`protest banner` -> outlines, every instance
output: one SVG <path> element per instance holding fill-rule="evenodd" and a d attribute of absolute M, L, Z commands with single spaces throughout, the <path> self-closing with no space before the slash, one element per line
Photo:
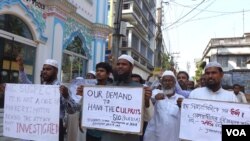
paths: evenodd
<path fill-rule="evenodd" d="M 59 85 L 43 85 L 21 84 L 7 84 L 5 91 L 4 118 L 3 123 L 3 134 L 4 136 L 16 138 L 28 140 L 47 141 L 55 141 L 59 139 L 59 114 L 60 98 Z"/>
<path fill-rule="evenodd" d="M 249 113 L 250 106 L 249 104 L 233 103 L 217 101 L 210 101 L 191 99 L 184 99 L 182 103 L 181 112 L 180 138 L 195 141 L 220 141 L 221 139 L 222 125 L 250 125 L 250 111 Z"/>
<path fill-rule="evenodd" d="M 84 87 L 83 105 L 82 118 L 82 126 L 84 127 L 110 131 L 114 132 L 123 133 L 138 134 L 142 134 L 143 114 L 144 101 L 143 88 L 141 87 L 134 88 L 128 87 L 94 86 Z"/>

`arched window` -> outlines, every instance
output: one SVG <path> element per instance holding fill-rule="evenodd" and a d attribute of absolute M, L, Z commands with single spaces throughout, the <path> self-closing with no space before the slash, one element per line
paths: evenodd
<path fill-rule="evenodd" d="M 77 36 L 72 40 L 72 41 L 66 48 L 64 51 L 63 55 L 62 68 L 62 80 L 64 83 L 68 83 L 73 79 L 77 77 L 84 77 L 85 73 L 86 75 L 87 59 L 86 54 L 83 48 L 84 44 L 82 40 Z"/>
<path fill-rule="evenodd" d="M 83 56 L 86 56 L 85 52 L 82 47 L 83 45 L 83 44 L 80 38 L 78 37 L 79 36 L 75 37 L 73 41 L 72 40 L 71 44 L 68 45 L 66 49 L 67 50 L 71 52 L 73 52 L 79 54 Z"/>
<path fill-rule="evenodd" d="M 18 83 L 18 66 L 16 62 L 16 57 L 19 55 L 23 56 L 25 68 L 25 71 L 30 80 L 33 81 L 34 79 L 34 70 L 36 54 L 35 42 L 33 41 L 33 37 L 31 33 L 31 31 L 25 23 L 25 22 L 16 16 L 8 14 L 3 14 L 5 15 L 0 15 L 0 83 Z"/>
<path fill-rule="evenodd" d="M 31 32 L 26 24 L 19 18 L 15 16 L 8 14 L 3 14 L 5 15 L 0 15 L 0 29 L 23 37 L 33 40 L 33 38 Z"/>

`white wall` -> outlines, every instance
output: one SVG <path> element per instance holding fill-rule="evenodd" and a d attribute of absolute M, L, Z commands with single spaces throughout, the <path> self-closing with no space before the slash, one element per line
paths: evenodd
<path fill-rule="evenodd" d="M 92 22 L 95 22 L 96 16 L 96 0 L 71 0 L 67 0 L 77 7 L 77 13 L 78 13 L 85 18 Z M 90 1 L 91 1 L 93 2 L 91 3 Z M 100 0 L 102 1 L 104 0 Z"/>
<path fill-rule="evenodd" d="M 63 52 L 62 50 L 63 48 L 63 28 L 61 24 L 57 23 L 54 28 L 55 28 L 54 31 L 55 29 L 54 34 L 54 40 L 53 47 L 52 58 L 58 61 L 58 68 L 61 68 L 62 58 L 63 54 L 62 56 Z M 58 69 L 58 75 L 61 74 L 61 69 Z M 62 78 L 58 76 L 59 81 Z"/>

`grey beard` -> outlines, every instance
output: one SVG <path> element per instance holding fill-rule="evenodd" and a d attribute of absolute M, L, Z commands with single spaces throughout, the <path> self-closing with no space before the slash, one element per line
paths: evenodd
<path fill-rule="evenodd" d="M 175 89 L 174 88 L 168 89 L 162 88 L 164 89 L 162 89 L 164 94 L 167 95 L 171 95 L 175 93 Z"/>

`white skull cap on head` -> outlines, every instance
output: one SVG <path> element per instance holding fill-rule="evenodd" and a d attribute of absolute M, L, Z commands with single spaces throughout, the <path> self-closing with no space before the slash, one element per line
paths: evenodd
<path fill-rule="evenodd" d="M 95 71 L 94 71 L 90 71 L 87 73 L 93 74 L 95 77 L 96 73 Z"/>
<path fill-rule="evenodd" d="M 119 58 L 118 56 L 118 60 L 123 59 L 127 60 L 128 61 L 133 65 L 134 65 L 134 60 L 131 56 L 126 54 L 122 54 Z"/>
<path fill-rule="evenodd" d="M 222 69 L 221 63 L 220 65 L 218 62 L 209 62 L 205 67 L 204 69 L 206 70 L 208 68 L 213 67 L 217 67 Z"/>
<path fill-rule="evenodd" d="M 47 64 L 45 65 L 50 65 L 55 67 L 58 68 L 58 62 L 56 60 L 52 59 L 47 59 L 44 64 L 44 65 Z"/>
<path fill-rule="evenodd" d="M 173 72 L 169 70 L 166 70 L 162 75 L 162 77 L 167 76 L 173 76 L 175 79 L 175 76 Z"/>
<path fill-rule="evenodd" d="M 164 73 L 162 75 L 162 77 L 167 76 L 172 76 L 174 79 L 176 83 L 177 81 L 177 79 L 175 75 L 172 71 L 168 70 L 164 71 Z"/>
<path fill-rule="evenodd" d="M 75 79 L 79 80 L 83 80 L 85 78 L 81 77 L 76 77 Z"/>

